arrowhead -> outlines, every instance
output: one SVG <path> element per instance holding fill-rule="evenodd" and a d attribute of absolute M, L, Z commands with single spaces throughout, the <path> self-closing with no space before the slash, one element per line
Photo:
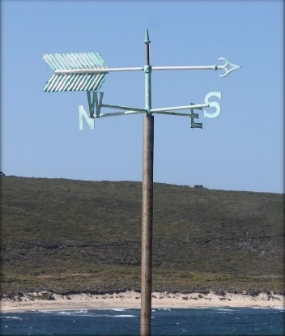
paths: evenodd
<path fill-rule="evenodd" d="M 149 39 L 149 33 L 147 28 L 146 30 L 144 43 L 147 44 L 151 43 L 151 41 Z"/>

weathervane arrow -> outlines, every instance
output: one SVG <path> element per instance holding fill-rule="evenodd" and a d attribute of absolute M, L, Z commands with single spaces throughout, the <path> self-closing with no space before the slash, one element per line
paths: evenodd
<path fill-rule="evenodd" d="M 54 70 L 54 74 L 44 87 L 44 92 L 82 91 L 95 91 L 99 90 L 103 83 L 106 75 L 110 72 L 139 71 L 144 71 L 144 67 L 107 68 L 101 56 L 97 53 L 93 52 L 94 53 L 77 53 L 55 54 L 45 54 L 43 57 L 44 61 Z M 151 66 L 151 71 L 160 70 L 224 70 L 224 73 L 219 75 L 220 77 L 224 77 L 233 71 L 242 67 L 230 62 L 223 57 L 219 57 L 219 61 L 224 61 L 224 64 L 220 65 L 188 66 Z"/>

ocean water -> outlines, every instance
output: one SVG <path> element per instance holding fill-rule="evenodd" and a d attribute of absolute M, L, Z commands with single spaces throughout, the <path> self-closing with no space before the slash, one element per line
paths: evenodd
<path fill-rule="evenodd" d="M 215 335 L 219 336 L 226 335 L 242 335 L 246 336 L 255 335 L 279 336 L 284 335 L 285 331 L 284 327 L 285 315 L 285 309 L 281 307 L 277 309 L 253 308 L 222 308 L 180 309 L 153 309 L 152 314 L 152 335 L 159 335 L 163 336 L 172 335 L 201 335 L 205 336 Z M 35 335 L 55 336 L 64 335 L 76 335 L 80 336 L 91 335 L 139 335 L 140 323 L 140 309 L 117 309 L 105 310 L 69 310 L 45 311 L 18 313 L 0 313 L 1 329 L 1 335 L 18 335 L 16 336 Z"/>

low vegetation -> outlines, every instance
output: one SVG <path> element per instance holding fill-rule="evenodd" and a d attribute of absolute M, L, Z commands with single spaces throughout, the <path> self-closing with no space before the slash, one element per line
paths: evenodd
<path fill-rule="evenodd" d="M 1 176 L 1 293 L 41 291 L 46 290 L 57 293 L 96 292 L 117 291 L 132 289 L 140 291 L 141 223 L 141 182 L 93 182 L 58 179 L 25 178 L 10 176 Z M 272 290 L 277 293 L 284 293 L 284 194 L 213 190 L 155 183 L 154 190 L 153 256 L 153 291 L 185 292 L 214 290 L 219 291 L 224 290 L 236 292 L 247 291 L 251 292 Z"/>

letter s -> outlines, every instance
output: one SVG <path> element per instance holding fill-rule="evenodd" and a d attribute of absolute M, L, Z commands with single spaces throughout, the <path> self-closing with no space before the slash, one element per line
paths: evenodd
<path fill-rule="evenodd" d="M 221 92 L 210 92 L 206 95 L 205 100 L 205 104 L 209 104 L 209 108 L 211 108 L 212 107 L 216 109 L 216 111 L 212 113 L 206 112 L 208 111 L 203 110 L 204 112 L 204 117 L 207 118 L 213 118 L 217 117 L 220 113 L 221 110 L 220 105 L 218 102 L 209 102 L 209 98 L 212 97 L 216 97 L 220 99 L 221 99 Z"/>

